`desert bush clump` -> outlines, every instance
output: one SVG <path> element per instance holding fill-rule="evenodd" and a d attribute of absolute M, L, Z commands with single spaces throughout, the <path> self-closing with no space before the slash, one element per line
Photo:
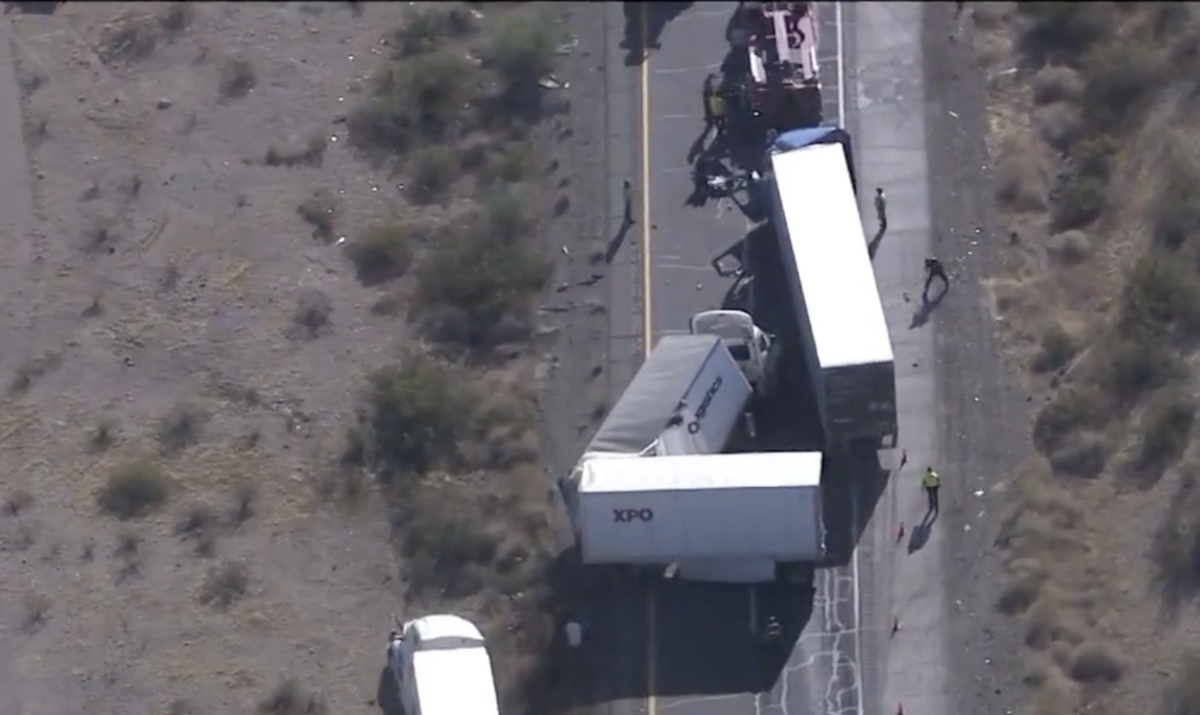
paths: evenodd
<path fill-rule="evenodd" d="M 295 680 L 287 679 L 279 684 L 270 694 L 259 703 L 258 710 L 263 715 L 327 715 L 328 709 L 326 702 L 321 697 L 303 690 Z"/>
<path fill-rule="evenodd" d="M 218 88 L 220 97 L 225 101 L 243 98 L 249 94 L 256 85 L 257 79 L 253 65 L 245 59 L 237 58 L 229 58 L 220 66 Z"/>
<path fill-rule="evenodd" d="M 437 337 L 473 347 L 487 347 L 497 342 L 499 337 L 514 334 L 513 325 L 524 329 L 530 321 L 533 297 L 541 290 L 550 274 L 550 266 L 536 246 L 533 233 L 536 226 L 516 195 L 504 187 L 494 187 L 484 199 L 483 209 L 475 220 L 462 231 L 446 236 L 434 246 L 420 274 L 417 289 L 419 302 L 427 309 L 427 322 Z"/>
<path fill-rule="evenodd" d="M 422 475 L 436 465 L 453 465 L 457 458 L 458 442 L 468 429 L 478 398 L 472 385 L 457 367 L 413 351 L 398 365 L 381 369 L 370 375 L 366 415 L 368 460 L 387 477 L 397 474 Z"/>
<path fill-rule="evenodd" d="M 305 223 L 313 229 L 312 236 L 323 243 L 330 243 L 334 237 L 334 225 L 340 213 L 341 205 L 336 196 L 327 189 L 320 189 L 311 194 L 297 206 L 297 213 Z"/>
<path fill-rule="evenodd" d="M 1164 56 L 1156 49 L 1141 42 L 1127 41 L 1107 42 L 1096 45 L 1086 58 L 1083 68 L 1085 79 L 1083 102 L 1084 115 L 1092 127 L 1105 134 L 1122 131 L 1144 109 L 1148 99 L 1169 75 Z"/>
<path fill-rule="evenodd" d="M 1057 264 L 1064 267 L 1070 267 L 1079 265 L 1085 262 L 1091 253 L 1091 244 L 1086 234 L 1081 231 L 1074 230 L 1065 232 L 1052 236 L 1047 245 L 1047 252 L 1052 260 Z"/>
<path fill-rule="evenodd" d="M 1047 65 L 1036 74 L 1033 79 L 1033 93 L 1035 102 L 1039 104 L 1049 104 L 1057 102 L 1075 102 L 1081 97 L 1083 89 L 1083 83 L 1077 71 L 1066 65 Z"/>
<path fill-rule="evenodd" d="M 444 3 L 431 3 L 415 7 L 406 20 L 403 26 L 391 33 L 388 39 L 395 59 L 406 59 L 418 55 L 436 51 L 442 48 L 446 39 L 467 37 L 478 30 L 478 22 L 469 9 L 461 3 L 448 2 Z"/>
<path fill-rule="evenodd" d="M 97 495 L 97 502 L 102 510 L 122 520 L 126 520 L 143 516 L 155 510 L 165 502 L 169 495 L 169 480 L 161 470 L 149 462 L 134 462 L 117 467 L 109 476 L 108 480 Z"/>
<path fill-rule="evenodd" d="M 405 526 L 401 549 L 410 560 L 410 588 L 416 593 L 424 591 L 438 592 L 457 597 L 478 591 L 480 584 L 475 568 L 489 564 L 495 557 L 500 541 L 499 535 L 488 530 L 490 522 L 464 508 L 461 500 L 443 489 L 428 484 L 418 488 L 407 502 L 410 522 Z"/>
<path fill-rule="evenodd" d="M 1113 21 L 1113 8 L 1107 3 L 1022 2 L 1017 4 L 1018 11 L 1025 23 L 1021 39 L 1023 48 L 1039 64 L 1049 56 L 1057 55 L 1066 60 L 1072 60 L 1088 50 L 1107 35 Z"/>
<path fill-rule="evenodd" d="M 1098 362 L 1097 377 L 1101 384 L 1118 402 L 1129 403 L 1152 391 L 1162 387 L 1181 376 L 1184 367 L 1176 350 L 1166 341 L 1154 335 L 1140 336 L 1117 336 L 1108 347 L 1102 359 Z"/>
<path fill-rule="evenodd" d="M 1129 271 L 1121 295 L 1118 324 L 1122 333 L 1135 338 L 1148 339 L 1152 336 L 1167 336 L 1176 331 L 1188 335 L 1200 330 L 1200 273 L 1191 264 L 1165 252 L 1151 251 L 1138 259 Z"/>
<path fill-rule="evenodd" d="M 526 86 L 536 86 L 536 82 L 553 71 L 557 44 L 552 21 L 547 15 L 539 13 L 523 13 L 506 17 L 490 28 L 480 49 L 480 56 L 485 65 L 495 69 L 509 91 Z"/>
<path fill-rule="evenodd" d="M 201 587 L 200 599 L 201 603 L 219 608 L 228 608 L 247 594 L 249 583 L 249 570 L 245 564 L 238 562 L 226 562 L 221 565 L 210 569 Z"/>
<path fill-rule="evenodd" d="M 1187 447 L 1190 440 L 1196 409 L 1195 401 L 1189 396 L 1174 392 L 1157 395 L 1148 407 L 1143 419 L 1143 428 L 1140 458 L 1144 464 L 1162 466 L 1170 465 L 1179 459 Z"/>
<path fill-rule="evenodd" d="M 1099 436 L 1088 434 L 1077 434 L 1066 439 L 1063 444 L 1051 453 L 1049 459 L 1053 472 L 1057 475 L 1066 475 L 1085 478 L 1095 478 L 1101 474 L 1107 462 L 1108 456 L 1104 442 Z"/>
<path fill-rule="evenodd" d="M 1079 350 L 1076 338 L 1059 325 L 1053 325 L 1043 333 L 1040 341 L 1039 350 L 1032 363 L 1032 368 L 1037 372 L 1049 372 L 1056 371 L 1066 366 L 1075 356 Z"/>
<path fill-rule="evenodd" d="M 331 315 L 333 311 L 333 305 L 331 297 L 323 291 L 313 288 L 300 290 L 297 296 L 296 308 L 292 319 L 294 336 L 311 340 L 322 336 L 328 331 L 331 325 Z"/>
<path fill-rule="evenodd" d="M 1061 177 L 1053 195 L 1053 225 L 1056 230 L 1061 231 L 1081 228 L 1093 222 L 1101 215 L 1108 205 L 1108 187 L 1105 179 L 1081 173 L 1077 170 L 1070 170 Z"/>
<path fill-rule="evenodd" d="M 1076 433 L 1081 429 L 1099 427 L 1105 416 L 1108 408 L 1102 396 L 1095 390 L 1084 386 L 1070 385 L 1059 390 L 1052 400 L 1041 408 L 1036 416 L 1033 431 L 1034 445 L 1045 454 L 1050 454 L 1061 447 L 1069 436 Z"/>
<path fill-rule="evenodd" d="M 1181 248 L 1200 226 L 1200 172 L 1192 162 L 1178 153 L 1172 153 L 1167 160 L 1164 173 L 1164 184 L 1152 206 L 1152 218 L 1155 239 L 1158 244 L 1172 250 Z"/>
<path fill-rule="evenodd" d="M 1123 664 L 1111 647 L 1103 643 L 1097 642 L 1085 642 L 1078 647 L 1072 657 L 1068 671 L 1071 678 L 1077 682 L 1086 684 L 1101 683 L 1115 683 L 1120 679 L 1123 673 Z"/>
<path fill-rule="evenodd" d="M 458 176 L 459 163 L 457 158 L 451 150 L 443 146 L 430 146 L 418 150 L 411 158 L 411 182 L 409 186 L 409 193 L 418 204 L 440 203 L 445 201 Z"/>
<path fill-rule="evenodd" d="M 367 286 L 374 286 L 399 278 L 409 269 L 413 259 L 414 245 L 428 241 L 433 233 L 429 228 L 413 222 L 399 219 L 391 220 L 368 227 L 359 238 L 346 246 L 346 253 L 355 266 L 356 274 L 360 282 Z"/>
<path fill-rule="evenodd" d="M 417 146 L 444 142 L 466 131 L 471 113 L 464 110 L 480 92 L 478 69 L 463 54 L 446 50 L 423 54 L 406 61 L 389 65 L 374 78 L 371 97 L 353 109 L 346 120 L 351 146 L 401 157 Z"/>
<path fill-rule="evenodd" d="M 159 420 L 156 432 L 156 437 L 162 453 L 167 456 L 173 456 L 199 441 L 204 426 L 208 418 L 207 413 L 198 406 L 184 403 L 177 406 Z"/>

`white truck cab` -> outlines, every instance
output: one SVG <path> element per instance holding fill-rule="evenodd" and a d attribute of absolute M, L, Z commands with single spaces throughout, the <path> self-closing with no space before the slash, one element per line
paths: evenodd
<path fill-rule="evenodd" d="M 492 670 L 482 634 L 475 625 L 460 616 L 445 614 L 435 614 L 405 622 L 401 631 L 392 631 L 389 635 L 386 655 L 388 668 L 395 682 L 406 715 L 498 715 L 498 703 Z"/>
<path fill-rule="evenodd" d="M 774 337 L 757 326 L 747 312 L 735 310 L 711 310 L 698 313 L 691 318 L 689 326 L 691 333 L 697 335 L 711 335 L 721 338 L 725 346 L 757 393 L 762 394 L 769 392 L 773 385 L 774 364 L 777 351 L 772 350 Z"/>

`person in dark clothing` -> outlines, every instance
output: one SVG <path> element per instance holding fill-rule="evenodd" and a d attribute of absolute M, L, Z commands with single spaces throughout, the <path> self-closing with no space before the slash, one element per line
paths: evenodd
<path fill-rule="evenodd" d="M 623 224 L 627 227 L 631 226 L 635 223 L 633 215 L 633 192 L 631 182 L 626 179 L 623 183 L 623 208 L 624 212 L 623 219 Z"/>
<path fill-rule="evenodd" d="M 925 281 L 923 295 L 924 300 L 928 298 L 929 289 L 934 279 L 939 279 L 943 282 L 944 290 L 949 288 L 949 283 L 948 275 L 940 260 L 934 257 L 930 257 L 925 260 Z"/>
<path fill-rule="evenodd" d="M 876 188 L 874 200 L 874 205 L 877 217 L 879 231 L 885 231 L 887 227 L 886 198 L 883 188 Z"/>

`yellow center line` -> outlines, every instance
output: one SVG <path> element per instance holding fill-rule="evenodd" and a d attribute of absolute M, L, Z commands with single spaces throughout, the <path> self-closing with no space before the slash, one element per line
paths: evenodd
<path fill-rule="evenodd" d="M 641 44 L 640 85 L 640 177 L 642 206 L 641 215 L 642 328 L 644 356 L 648 356 L 653 345 L 652 319 L 651 280 L 652 269 L 651 256 L 649 135 L 649 56 L 647 3 L 639 3 L 640 39 Z M 657 615 L 655 586 L 653 582 L 648 586 L 646 600 L 648 633 L 647 640 L 647 684 L 646 707 L 647 715 L 657 715 L 656 689 L 657 685 Z"/>

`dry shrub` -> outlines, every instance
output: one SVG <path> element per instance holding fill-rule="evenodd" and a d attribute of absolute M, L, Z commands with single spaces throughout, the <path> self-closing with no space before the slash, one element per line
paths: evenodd
<path fill-rule="evenodd" d="M 244 98 L 252 91 L 257 82 L 257 76 L 252 64 L 247 60 L 239 58 L 228 58 L 222 65 L 219 72 L 218 89 L 221 99 L 226 101 Z"/>
<path fill-rule="evenodd" d="M 155 435 L 164 456 L 174 456 L 200 441 L 204 426 L 208 420 L 208 413 L 197 405 L 182 403 L 177 405 L 159 420 Z"/>
<path fill-rule="evenodd" d="M 1174 391 L 1168 391 L 1156 395 L 1143 417 L 1140 459 L 1144 466 L 1152 466 L 1160 471 L 1180 460 L 1189 443 L 1196 410 L 1195 400 L 1189 395 Z"/>
<path fill-rule="evenodd" d="M 1048 577 L 1048 572 L 1041 562 L 1031 557 L 1018 557 L 1009 561 L 1007 569 L 1007 577 L 996 605 L 998 610 L 1008 615 L 1020 615 L 1030 609 L 1037 600 Z"/>
<path fill-rule="evenodd" d="M 1044 454 L 1051 454 L 1064 445 L 1068 437 L 1085 428 L 1100 429 L 1108 418 L 1109 406 L 1103 395 L 1093 388 L 1083 385 L 1068 385 L 1059 390 L 1051 401 L 1038 410 L 1033 429 L 1034 445 Z"/>
<path fill-rule="evenodd" d="M 407 17 L 404 25 L 391 33 L 389 38 L 394 59 L 404 59 L 436 51 L 442 49 L 447 39 L 468 37 L 477 31 L 479 23 L 465 4 L 456 2 L 443 2 L 420 5 Z"/>
<path fill-rule="evenodd" d="M 396 475 L 422 475 L 435 467 L 452 467 L 459 461 L 459 443 L 468 434 L 479 403 L 479 396 L 475 385 L 459 367 L 413 351 L 397 365 L 378 370 L 370 376 L 365 423 L 366 459 L 387 478 Z"/>
<path fill-rule="evenodd" d="M 1074 681 L 1085 684 L 1095 684 L 1099 683 L 1110 684 L 1117 682 L 1123 674 L 1124 665 L 1114 650 L 1107 644 L 1096 641 L 1082 643 L 1075 651 L 1069 666 L 1068 674 Z"/>
<path fill-rule="evenodd" d="M 417 297 L 425 311 L 425 323 L 437 339 L 475 349 L 485 348 L 527 337 L 532 321 L 533 300 L 550 276 L 550 265 L 541 252 L 535 238 L 536 224 L 523 204 L 523 198 L 507 187 L 496 186 L 484 196 L 482 212 L 464 230 L 447 233 L 432 249 L 417 283 Z"/>
<path fill-rule="evenodd" d="M 1200 654 L 1190 651 L 1184 654 L 1174 675 L 1166 691 L 1163 703 L 1163 715 L 1200 715 Z"/>
<path fill-rule="evenodd" d="M 1091 243 L 1087 235 L 1083 231 L 1073 230 L 1064 232 L 1051 236 L 1047 244 L 1047 252 L 1052 260 L 1057 264 L 1064 267 L 1076 266 L 1085 262 L 1091 253 Z"/>
<path fill-rule="evenodd" d="M 997 199 L 1011 209 L 1018 212 L 1030 212 L 1045 209 L 1045 191 L 1043 178 L 1035 157 L 1030 154 L 1012 153 L 1001 157 L 997 171 L 998 182 L 997 189 Z"/>
<path fill-rule="evenodd" d="M 263 162 L 266 166 L 287 168 L 299 166 L 309 166 L 318 167 L 322 165 L 328 146 L 328 141 L 324 133 L 313 133 L 302 147 L 286 147 L 270 146 L 264 155 Z"/>
<path fill-rule="evenodd" d="M 1054 54 L 1070 59 L 1088 50 L 1107 35 L 1115 20 L 1114 4 L 1105 2 L 1088 3 L 1036 2 L 1017 3 L 1018 12 L 1024 23 L 1022 40 L 1026 50 L 1043 56 Z"/>
<path fill-rule="evenodd" d="M 1128 272 L 1121 296 L 1119 327 L 1123 333 L 1146 340 L 1151 336 L 1165 336 L 1176 330 L 1188 335 L 1194 335 L 1200 328 L 1200 274 L 1194 266 L 1169 253 L 1158 251 L 1151 251 L 1138 259 Z"/>
<path fill-rule="evenodd" d="M 64 358 L 60 351 L 48 351 L 42 354 L 21 363 L 9 385 L 9 393 L 13 395 L 20 395 L 25 393 L 38 381 L 59 368 L 63 364 Z"/>
<path fill-rule="evenodd" d="M 328 707 L 324 699 L 318 695 L 306 691 L 294 680 L 289 678 L 281 683 L 265 698 L 259 704 L 257 710 L 264 715 L 324 715 L 328 714 Z"/>
<path fill-rule="evenodd" d="M 354 108 L 348 116 L 347 127 L 351 144 L 358 149 L 383 155 L 400 156 L 419 146 L 445 143 L 468 132 L 474 125 L 475 112 L 465 111 L 481 93 L 481 76 L 477 66 L 460 52 L 446 49 L 431 52 L 388 65 L 374 78 L 372 96 Z"/>
<path fill-rule="evenodd" d="M 1200 592 L 1200 519 L 1196 519 L 1198 495 L 1194 478 L 1185 476 L 1173 498 L 1170 502 L 1152 538 L 1149 555 L 1154 567 L 1154 583 L 1159 589 L 1164 604 L 1169 608 L 1174 609 Z"/>
<path fill-rule="evenodd" d="M 1057 371 L 1067 366 L 1078 353 L 1079 349 L 1078 340 L 1060 325 L 1054 324 L 1043 333 L 1039 345 L 1039 351 L 1035 356 L 1031 366 L 1034 371 L 1040 373 Z"/>
<path fill-rule="evenodd" d="M 1048 104 L 1062 102 L 1075 102 L 1082 96 L 1084 84 L 1077 71 L 1066 65 L 1046 65 L 1033 77 L 1032 88 L 1035 101 L 1039 104 Z"/>
<path fill-rule="evenodd" d="M 1157 336 L 1150 334 L 1140 336 L 1125 334 L 1110 339 L 1107 349 L 1101 353 L 1095 367 L 1096 377 L 1099 383 L 1119 403 L 1128 404 L 1182 376 L 1186 370 L 1176 350 L 1169 343 Z"/>
<path fill-rule="evenodd" d="M 1063 102 L 1058 102 L 1036 108 L 1033 113 L 1033 123 L 1042 139 L 1052 147 L 1060 151 L 1065 151 L 1083 135 L 1083 123 L 1078 109 Z"/>
<path fill-rule="evenodd" d="M 1157 49 L 1133 38 L 1101 43 L 1095 46 L 1086 58 L 1083 67 L 1085 79 L 1083 114 L 1090 125 L 1101 132 L 1118 132 L 1125 129 L 1142 114 L 1150 98 L 1170 78 L 1171 70 L 1163 53 Z"/>
<path fill-rule="evenodd" d="M 455 489 L 447 483 L 424 482 L 405 497 L 407 519 L 401 539 L 401 549 L 408 561 L 408 586 L 413 597 L 433 593 L 454 598 L 477 593 L 483 584 L 487 570 L 495 559 L 503 536 L 502 525 L 478 512 L 475 500 L 468 497 L 465 489 Z"/>
<path fill-rule="evenodd" d="M 113 470 L 104 486 L 97 495 L 97 502 L 102 510 L 122 520 L 126 520 L 143 516 L 150 513 L 159 507 L 166 501 L 169 494 L 169 480 L 165 474 L 154 465 L 148 462 L 134 462 L 120 466 Z"/>
<path fill-rule="evenodd" d="M 249 583 L 249 570 L 245 564 L 238 562 L 225 562 L 219 566 L 210 569 L 201 587 L 200 598 L 201 603 L 223 609 L 228 608 L 247 594 Z"/>
<path fill-rule="evenodd" d="M 1068 171 L 1060 179 L 1053 196 L 1053 227 L 1059 231 L 1082 228 L 1096 220 L 1108 206 L 1108 183 L 1102 178 L 1081 174 L 1075 171 Z"/>
<path fill-rule="evenodd" d="M 310 340 L 318 338 L 327 333 L 331 326 L 331 315 L 333 311 L 333 305 L 332 298 L 325 292 L 315 288 L 305 288 L 298 293 L 296 308 L 293 314 L 291 336 Z"/>
<path fill-rule="evenodd" d="M 458 159 L 449 148 L 442 146 L 429 146 L 416 151 L 411 158 L 411 182 L 408 188 L 408 192 L 418 204 L 444 203 L 449 197 L 450 192 L 459 176 Z"/>
<path fill-rule="evenodd" d="M 1156 242 L 1166 248 L 1173 250 L 1178 249 L 1187 243 L 1200 224 L 1200 172 L 1192 161 L 1182 151 L 1171 151 L 1165 161 L 1163 184 L 1151 208 L 1152 214 L 1151 218 Z"/>
<path fill-rule="evenodd" d="M 1049 455 L 1049 460 L 1054 473 L 1085 478 L 1096 478 L 1102 473 L 1107 463 L 1108 454 L 1103 437 L 1088 433 L 1076 433 L 1066 438 L 1063 443 Z"/>
<path fill-rule="evenodd" d="M 308 196 L 297 207 L 297 214 L 313 229 L 312 236 L 323 243 L 331 243 L 334 238 L 334 227 L 341 210 L 341 203 L 336 195 L 328 189 L 319 189 Z"/>
<path fill-rule="evenodd" d="M 431 237 L 432 229 L 418 223 L 397 219 L 371 226 L 355 241 L 347 245 L 346 254 L 354 264 L 358 279 L 364 286 L 375 286 L 401 277 L 409 268 L 412 262 L 415 244 L 424 242 Z"/>

